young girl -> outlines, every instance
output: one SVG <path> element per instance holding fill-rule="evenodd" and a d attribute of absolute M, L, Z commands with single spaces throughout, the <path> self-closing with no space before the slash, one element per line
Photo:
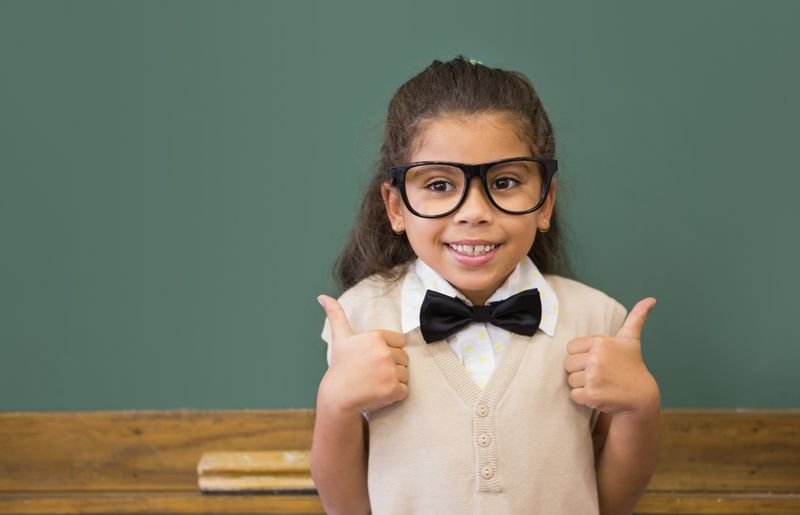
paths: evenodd
<path fill-rule="evenodd" d="M 460 57 L 448 62 L 436 61 L 400 87 L 390 102 L 381 157 L 354 228 L 337 265 L 342 297 L 318 296 L 327 316 L 322 336 L 328 344 L 329 367 L 319 386 L 312 450 L 312 474 L 325 510 L 332 514 L 631 514 L 655 467 L 660 393 L 640 354 L 640 334 L 655 298 L 641 300 L 628 315 L 622 305 L 602 292 L 557 273 L 565 268 L 555 207 L 557 185 L 554 136 L 550 122 L 533 87 L 522 74 L 489 67 Z"/>

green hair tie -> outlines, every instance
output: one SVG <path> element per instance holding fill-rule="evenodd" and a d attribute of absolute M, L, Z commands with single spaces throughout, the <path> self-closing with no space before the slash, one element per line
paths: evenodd
<path fill-rule="evenodd" d="M 480 61 L 476 59 L 469 59 L 469 63 L 473 65 L 479 64 L 482 65 L 484 64 Z"/>

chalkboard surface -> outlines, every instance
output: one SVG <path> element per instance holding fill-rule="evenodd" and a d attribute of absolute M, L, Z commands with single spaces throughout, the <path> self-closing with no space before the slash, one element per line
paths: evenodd
<path fill-rule="evenodd" d="M 559 205 L 576 278 L 615 297 L 629 309 L 643 296 L 659 299 L 642 335 L 645 361 L 661 386 L 664 407 L 798 407 L 800 399 L 798 318 L 800 189 L 798 159 L 800 4 L 793 2 L 590 2 L 443 2 L 205 1 L 123 2 L 75 1 L 0 2 L 0 410 L 55 410 L 312 407 L 325 366 L 325 346 L 319 335 L 325 317 L 314 296 L 335 293 L 331 271 L 377 156 L 387 101 L 399 85 L 433 61 L 462 55 L 525 73 L 536 87 L 555 126 L 559 163 Z"/>

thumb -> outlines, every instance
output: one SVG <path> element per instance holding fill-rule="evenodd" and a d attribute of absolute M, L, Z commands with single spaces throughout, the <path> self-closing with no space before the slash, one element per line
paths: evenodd
<path fill-rule="evenodd" d="M 333 298 L 326 295 L 320 295 L 316 298 L 325 311 L 331 327 L 331 331 L 332 341 L 340 338 L 347 337 L 352 335 L 352 330 L 348 320 L 346 314 L 338 301 Z"/>
<path fill-rule="evenodd" d="M 628 315 L 622 326 L 618 331 L 616 335 L 618 337 L 640 339 L 642 330 L 645 323 L 650 312 L 656 303 L 656 299 L 652 297 L 648 297 L 638 302 Z"/>

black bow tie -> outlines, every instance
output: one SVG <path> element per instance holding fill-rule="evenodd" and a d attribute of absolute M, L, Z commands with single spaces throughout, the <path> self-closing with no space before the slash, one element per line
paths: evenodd
<path fill-rule="evenodd" d="M 517 334 L 532 336 L 538 328 L 541 318 L 541 302 L 539 289 L 527 289 L 502 301 L 492 302 L 484 306 L 470 306 L 456 297 L 451 297 L 432 290 L 427 290 L 420 312 L 420 324 L 422 335 L 427 344 L 442 340 L 457 332 L 472 322 L 488 322 Z"/>

